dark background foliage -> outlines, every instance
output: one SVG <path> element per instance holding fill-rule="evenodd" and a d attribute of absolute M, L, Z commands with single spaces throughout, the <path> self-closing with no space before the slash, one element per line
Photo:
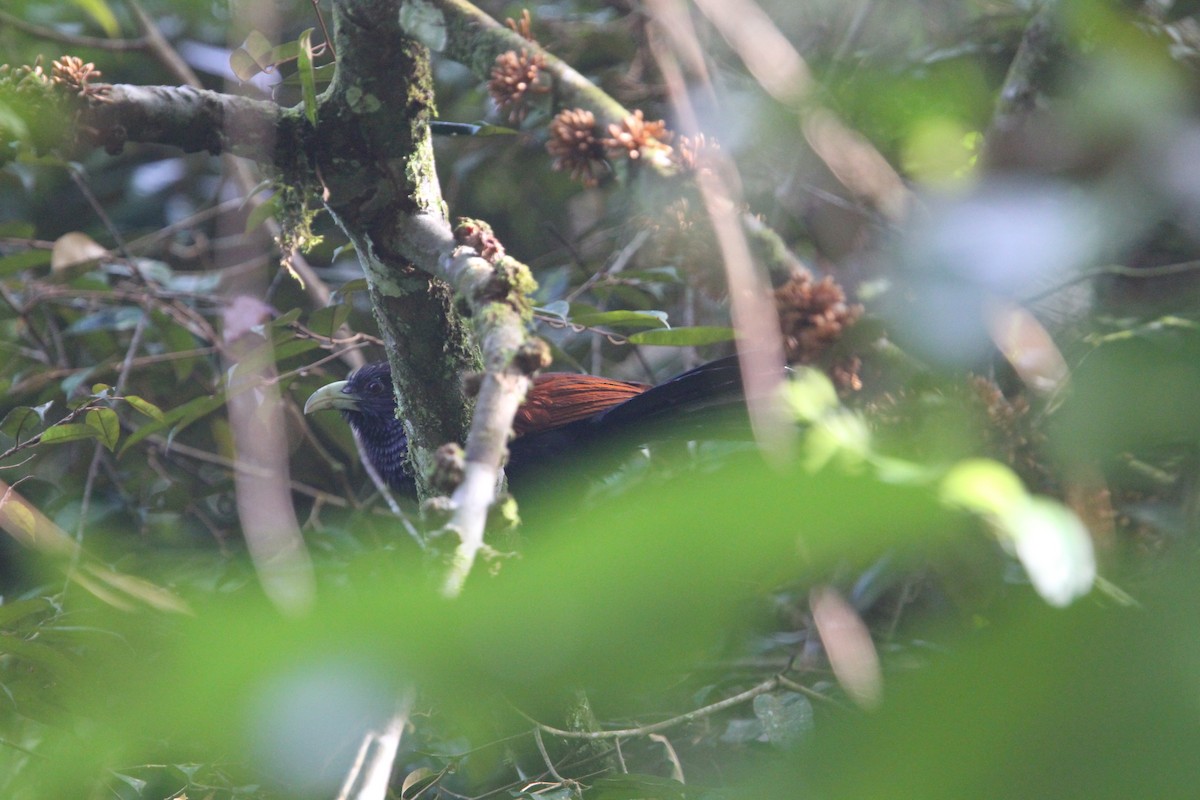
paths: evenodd
<path fill-rule="evenodd" d="M 163 51 L 146 46 L 139 8 L 208 88 L 296 105 L 304 87 L 295 60 L 239 82 L 229 56 L 257 30 L 283 45 L 321 24 L 312 4 L 11 0 L 0 13 L 0 48 L 10 68 L 0 87 L 0 478 L 8 491 L 0 502 L 0 794 L 6 797 L 253 798 L 333 796 L 363 731 L 417 687 L 396 771 L 408 797 L 1184 797 L 1195 793 L 1196 708 L 1197 312 L 1197 25 L 1188 2 L 761 2 L 762 11 L 812 74 L 804 96 L 780 97 L 704 3 L 681 4 L 702 58 L 686 65 L 701 129 L 736 166 L 743 206 L 809 267 L 814 280 L 772 297 L 790 335 L 817 323 L 820 276 L 830 276 L 864 312 L 843 311 L 818 354 L 789 343 L 833 383 L 799 369 L 789 391 L 798 429 L 791 459 L 764 459 L 747 442 L 701 442 L 680 458 L 626 459 L 579 494 L 523 497 L 520 534 L 497 524 L 492 544 L 520 556 L 482 564 L 459 599 L 440 597 L 441 545 L 423 551 L 406 530 L 433 531 L 439 522 L 402 497 L 400 521 L 367 480 L 348 429 L 336 414 L 301 415 L 309 393 L 383 351 L 356 253 L 324 212 L 299 258 L 304 286 L 283 267 L 268 212 L 286 223 L 300 200 L 265 171 L 247 183 L 229 155 L 183 154 L 169 143 L 129 146 L 114 154 L 78 141 L 37 149 L 79 121 L 69 103 L 52 122 L 32 118 L 15 69 L 70 54 L 97 65 L 105 82 L 177 86 L 183 79 Z M 535 98 L 519 123 L 497 110 L 484 81 L 458 62 L 434 58 L 438 118 L 510 128 L 497 134 L 436 139 L 437 170 L 451 215 L 483 219 L 536 277 L 534 330 L 551 343 L 555 367 L 654 383 L 732 348 L 723 256 L 686 181 L 654 181 L 612 157 L 591 187 L 553 169 L 546 148 L 555 95 Z M 263 597 L 241 533 L 227 405 L 231 372 L 218 353 L 229 289 L 252 280 L 270 313 L 259 338 L 283 396 L 292 496 L 317 579 L 317 601 L 305 615 L 288 616 Z M 562 0 L 530 7 L 536 39 L 624 105 L 681 132 L 653 19 L 676 4 Z M 831 157 L 812 126 L 819 113 L 836 115 L 848 133 Z M 680 346 L 638 344 L 667 321 Z M 495 19 L 521 18 L 520 4 L 483 3 Z M 636 728 L 622 738 L 572 739 L 573 733 Z M 904 214 L 888 205 L 897 192 L 912 200 Z"/>

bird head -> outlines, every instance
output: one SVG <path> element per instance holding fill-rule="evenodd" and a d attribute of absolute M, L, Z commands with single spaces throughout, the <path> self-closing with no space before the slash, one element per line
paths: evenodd
<path fill-rule="evenodd" d="M 407 438 L 402 422 L 397 417 L 397 405 L 389 366 L 386 361 L 364 365 L 349 375 L 346 380 L 331 383 L 315 391 L 304 404 L 304 414 L 326 409 L 338 409 L 348 422 L 367 458 L 392 489 L 408 491 L 412 485 L 407 462 Z"/>
<path fill-rule="evenodd" d="M 307 400 L 304 407 L 304 414 L 326 409 L 336 409 L 342 412 L 351 425 L 357 427 L 367 423 L 382 424 L 384 420 L 396 420 L 396 404 L 389 365 L 385 361 L 365 365 L 352 373 L 346 380 L 331 383 L 315 391 Z"/>

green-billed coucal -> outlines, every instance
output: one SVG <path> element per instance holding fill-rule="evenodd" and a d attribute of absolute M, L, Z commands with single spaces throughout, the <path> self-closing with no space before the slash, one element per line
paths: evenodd
<path fill-rule="evenodd" d="M 727 432 L 717 430 L 729 409 L 743 406 L 740 368 L 735 355 L 704 364 L 656 386 L 573 373 L 548 373 L 537 376 L 515 418 L 506 471 L 510 484 L 521 484 L 523 475 L 559 465 L 563 457 L 582 457 L 609 442 L 625 449 L 657 438 L 660 431 L 674 438 L 706 438 L 726 438 Z M 332 382 L 313 393 L 305 403 L 304 413 L 333 408 L 342 412 L 369 462 L 392 489 L 408 492 L 414 487 L 407 459 L 407 438 L 398 416 L 388 362 L 375 362 L 359 368 L 344 381 Z"/>

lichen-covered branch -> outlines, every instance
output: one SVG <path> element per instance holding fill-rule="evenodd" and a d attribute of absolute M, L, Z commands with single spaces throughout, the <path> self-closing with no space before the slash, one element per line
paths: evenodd
<path fill-rule="evenodd" d="M 518 357 L 526 338 L 526 292 L 534 285 L 525 267 L 505 257 L 485 226 L 467 227 L 457 239 L 448 221 L 434 167 L 428 124 L 434 108 L 427 49 L 399 29 L 394 4 L 380 0 L 360 0 L 334 3 L 335 43 L 340 57 L 337 75 L 320 108 L 315 163 L 328 208 L 355 242 L 364 266 L 397 385 L 420 493 L 427 498 L 435 491 L 431 481 L 437 448 L 445 442 L 468 441 L 461 479 L 451 498 L 452 515 L 449 525 L 461 538 L 446 591 L 455 595 L 461 588 L 481 547 L 488 508 L 494 496 L 512 420 L 538 364 Z M 480 364 L 455 300 L 469 311 L 486 369 L 469 435 L 465 438 L 470 407 L 460 377 Z"/>
<path fill-rule="evenodd" d="M 229 153 L 270 165 L 278 164 L 284 143 L 297 141 L 300 133 L 300 115 L 269 102 L 188 87 L 117 85 L 110 86 L 103 97 L 90 100 L 78 119 L 85 137 L 113 153 L 119 152 L 127 142 L 154 143 L 176 146 L 187 152 Z"/>
<path fill-rule="evenodd" d="M 1058 18 L 1059 2 L 1045 2 L 1027 26 L 998 96 L 995 114 L 989 136 L 1003 135 L 1019 127 L 1038 106 L 1056 66 L 1061 65 L 1065 43 Z"/>

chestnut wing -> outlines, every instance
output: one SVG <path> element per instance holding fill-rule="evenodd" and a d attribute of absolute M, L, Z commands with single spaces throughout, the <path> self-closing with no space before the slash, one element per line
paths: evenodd
<path fill-rule="evenodd" d="M 532 387 L 514 420 L 514 435 L 518 436 L 559 427 L 606 410 L 646 391 L 651 386 L 647 384 L 619 381 L 595 376 L 567 373 L 548 373 L 537 376 Z"/>

